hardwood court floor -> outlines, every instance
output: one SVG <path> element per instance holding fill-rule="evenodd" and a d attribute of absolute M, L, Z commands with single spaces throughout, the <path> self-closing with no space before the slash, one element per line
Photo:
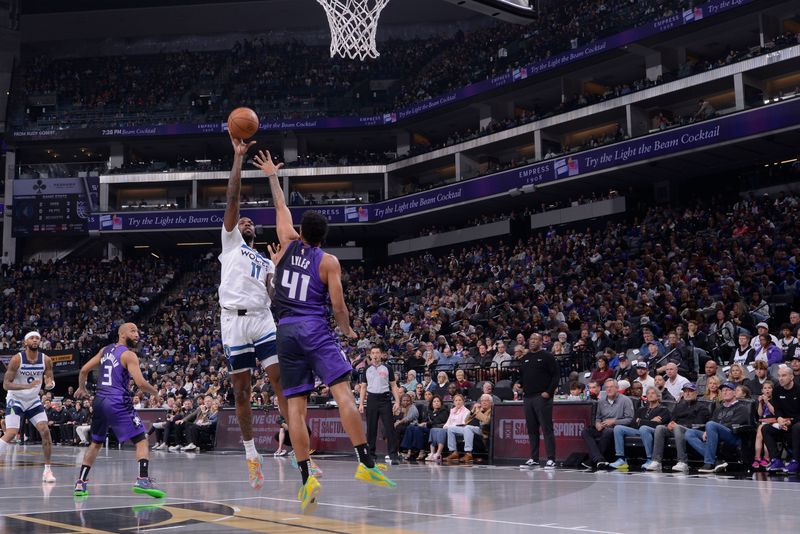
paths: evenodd
<path fill-rule="evenodd" d="M 131 493 L 130 487 L 137 468 L 132 450 L 103 450 L 90 475 L 90 497 L 80 502 L 72 497 L 72 487 L 84 448 L 55 447 L 53 462 L 57 484 L 42 485 L 40 447 L 18 447 L 0 462 L 0 533 L 19 534 L 167 532 L 180 534 L 265 532 L 293 534 L 318 532 L 380 534 L 392 532 L 480 533 L 583 532 L 606 533 L 674 532 L 794 532 L 798 528 L 800 489 L 797 477 L 659 475 L 640 473 L 591 473 L 574 470 L 522 471 L 514 466 L 503 467 L 416 465 L 391 466 L 390 474 L 399 484 L 394 490 L 368 486 L 353 479 L 355 463 L 352 459 L 318 457 L 318 462 L 323 469 L 321 503 L 314 516 L 301 516 L 296 498 L 300 478 L 287 459 L 265 458 L 265 487 L 256 492 L 247 485 L 243 455 L 234 453 L 207 453 L 197 454 L 152 452 L 151 473 L 169 496 L 161 501 Z"/>

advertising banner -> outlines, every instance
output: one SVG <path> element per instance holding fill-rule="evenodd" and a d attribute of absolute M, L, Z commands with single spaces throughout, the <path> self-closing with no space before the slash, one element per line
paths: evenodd
<path fill-rule="evenodd" d="M 589 57 L 656 35 L 753 2 L 755 0 L 712 0 L 704 4 L 611 36 L 506 72 L 502 74 L 399 109 L 392 112 L 367 116 L 265 120 L 260 126 L 261 131 L 284 131 L 291 130 L 357 128 L 390 125 L 402 120 L 496 89 Z M 100 129 L 58 129 L 54 127 L 38 129 L 14 131 L 11 136 L 16 139 L 52 139 L 88 137 L 122 137 L 221 134 L 227 132 L 227 124 L 223 122 L 209 122 L 211 123 L 151 125 Z"/>
<path fill-rule="evenodd" d="M 67 350 L 55 351 L 57 350 L 44 351 L 44 353 L 50 357 L 53 364 L 53 368 L 54 378 L 61 375 L 74 374 L 80 372 L 79 359 L 79 354 L 77 351 Z M 0 362 L 6 368 L 12 356 L 19 353 L 19 350 L 13 351 L 7 351 L 0 352 Z"/>
<path fill-rule="evenodd" d="M 510 190 L 528 185 L 540 185 L 634 163 L 638 163 L 699 148 L 794 126 L 800 114 L 800 98 L 781 103 L 665 131 L 481 177 L 454 183 L 450 185 L 367 205 L 351 206 L 316 206 L 291 208 L 294 220 L 299 221 L 305 211 L 312 209 L 323 213 L 331 224 L 360 224 L 388 221 L 396 218 L 506 193 Z M 90 227 L 105 231 L 218 228 L 222 226 L 223 210 L 176 211 L 107 213 L 91 216 Z M 274 208 L 242 209 L 242 215 L 251 217 L 257 225 L 271 226 L 275 224 Z"/>
<path fill-rule="evenodd" d="M 508 460 L 515 459 L 526 459 L 530 457 L 529 441 L 522 403 L 516 404 L 500 404 L 495 406 L 495 411 L 493 455 L 495 459 Z M 581 435 L 582 431 L 591 424 L 592 404 L 587 402 L 555 402 L 553 406 L 553 416 L 556 446 L 557 460 L 563 461 L 573 453 L 578 452 L 584 453 L 588 451 Z M 540 440 L 540 451 L 545 452 L 545 448 L 543 440 Z"/>

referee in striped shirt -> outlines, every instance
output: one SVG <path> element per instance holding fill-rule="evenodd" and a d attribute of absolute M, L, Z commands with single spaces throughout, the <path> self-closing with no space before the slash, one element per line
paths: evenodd
<path fill-rule="evenodd" d="M 393 422 L 393 415 L 399 413 L 400 407 L 400 394 L 397 387 L 393 370 L 383 363 L 384 354 L 381 348 L 373 345 L 370 352 L 370 365 L 364 368 L 360 377 L 359 413 L 365 413 L 364 402 L 366 398 L 367 441 L 370 454 L 375 458 L 378 424 L 379 418 L 383 425 L 384 436 L 387 440 L 387 453 L 393 463 L 398 462 L 397 447 Z"/>

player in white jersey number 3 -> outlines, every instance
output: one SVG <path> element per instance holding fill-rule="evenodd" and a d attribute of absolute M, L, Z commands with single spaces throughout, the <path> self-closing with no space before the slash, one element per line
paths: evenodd
<path fill-rule="evenodd" d="M 221 235 L 222 251 L 218 258 L 221 263 L 221 280 L 219 288 L 219 301 L 221 309 L 221 335 L 235 396 L 236 413 L 246 454 L 250 484 L 255 490 L 263 486 L 262 459 L 255 447 L 252 430 L 251 387 L 251 374 L 258 362 L 267 372 L 271 384 L 277 396 L 282 413 L 289 413 L 281 388 L 276 343 L 276 326 L 270 308 L 273 276 L 275 271 L 274 263 L 255 249 L 255 227 L 251 218 L 239 216 L 242 164 L 248 150 L 255 142 L 245 143 L 240 139 L 231 137 L 234 153 L 234 160 L 227 187 L 227 202 Z"/>
<path fill-rule="evenodd" d="M 6 429 L 0 441 L 0 454 L 11 451 L 10 443 L 18 433 L 23 415 L 37 428 L 42 440 L 44 463 L 43 482 L 52 483 L 57 482 L 50 467 L 52 445 L 47 416 L 39 396 L 43 382 L 47 390 L 52 390 L 55 386 L 51 359 L 39 350 L 41 335 L 34 331 L 24 335 L 24 350 L 12 357 L 4 377 L 3 386 L 7 392 L 7 402 Z"/>

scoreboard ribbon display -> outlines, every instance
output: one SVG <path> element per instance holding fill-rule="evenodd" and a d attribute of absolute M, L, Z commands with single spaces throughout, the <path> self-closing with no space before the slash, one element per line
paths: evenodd
<path fill-rule="evenodd" d="M 99 198 L 99 176 L 82 178 L 30 179 L 14 180 L 13 191 L 13 216 L 12 233 L 16 237 L 47 233 L 70 234 L 87 234 L 89 217 Z"/>

